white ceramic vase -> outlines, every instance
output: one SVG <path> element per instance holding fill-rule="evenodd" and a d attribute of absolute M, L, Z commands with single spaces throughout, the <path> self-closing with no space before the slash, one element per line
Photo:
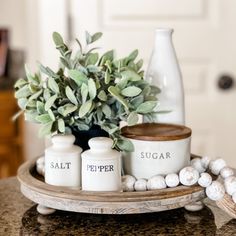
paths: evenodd
<path fill-rule="evenodd" d="M 145 79 L 154 85 L 158 86 L 162 90 L 158 97 L 160 103 L 157 107 L 157 111 L 171 111 L 168 113 L 161 113 L 156 116 L 155 122 L 162 123 L 179 124 L 184 125 L 185 123 L 184 93 L 182 78 L 178 62 L 172 41 L 172 37 L 173 29 L 163 28 L 156 30 L 155 41 L 154 47 L 149 63 Z"/>
<path fill-rule="evenodd" d="M 75 187 L 80 187 L 81 183 L 81 165 L 80 154 L 82 150 L 79 146 L 73 145 L 75 138 L 73 135 L 56 135 L 52 137 L 52 141 L 53 145 L 45 150 L 45 182 L 49 184 L 58 186 Z"/>
<path fill-rule="evenodd" d="M 90 150 L 85 151 L 81 154 L 82 160 L 82 190 L 89 191 L 121 191 L 121 153 L 113 149 L 112 148 L 113 142 L 110 138 L 102 137 L 97 137 L 89 140 L 89 144 Z"/>

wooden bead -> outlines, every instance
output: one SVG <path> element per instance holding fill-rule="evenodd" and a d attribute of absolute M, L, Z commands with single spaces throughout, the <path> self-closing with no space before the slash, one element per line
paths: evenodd
<path fill-rule="evenodd" d="M 143 178 L 139 179 L 135 182 L 134 187 L 135 191 L 146 191 L 147 189 L 147 183 L 146 179 L 141 179 Z"/>
<path fill-rule="evenodd" d="M 45 160 L 44 156 L 42 156 L 38 158 L 36 162 L 36 165 L 44 165 L 45 161 Z"/>
<path fill-rule="evenodd" d="M 230 176 L 233 176 L 234 174 L 234 172 L 232 168 L 228 167 L 224 167 L 220 172 L 221 177 L 225 179 L 226 178 Z"/>
<path fill-rule="evenodd" d="M 215 159 L 217 160 L 212 160 L 209 165 L 210 171 L 211 169 L 212 174 L 217 175 L 219 175 L 220 171 L 226 166 L 226 162 L 222 159 Z"/>
<path fill-rule="evenodd" d="M 212 178 L 210 174 L 206 173 L 201 173 L 200 176 L 199 180 L 198 178 L 198 183 L 200 186 L 205 188 L 209 186 L 212 182 Z"/>
<path fill-rule="evenodd" d="M 165 178 L 164 177 L 160 175 L 157 175 L 152 177 L 148 180 L 147 184 L 147 188 L 148 190 L 163 189 L 167 187 L 165 182 Z"/>
<path fill-rule="evenodd" d="M 127 192 L 134 191 L 134 186 L 136 179 L 136 178 L 130 175 L 126 175 L 122 176 L 122 188 L 124 192 Z"/>
<path fill-rule="evenodd" d="M 45 175 L 45 166 L 43 165 L 36 165 L 36 170 L 38 173 L 39 174 L 43 176 Z"/>
<path fill-rule="evenodd" d="M 206 169 L 209 167 L 210 159 L 208 156 L 203 156 L 201 159 L 202 166 Z"/>
<path fill-rule="evenodd" d="M 224 180 L 224 184 L 226 192 L 230 195 L 233 195 L 236 191 L 236 177 L 234 176 L 230 176 L 228 177 Z"/>
<path fill-rule="evenodd" d="M 206 188 L 206 194 L 209 199 L 216 201 L 221 200 L 224 196 L 225 192 L 225 188 L 224 187 L 221 183 L 217 181 L 213 181 L 211 185 Z"/>
<path fill-rule="evenodd" d="M 203 167 L 202 163 L 200 158 L 193 158 L 195 159 L 191 160 L 191 166 L 195 168 L 199 173 L 201 173 L 205 172 L 206 169 Z"/>
<path fill-rule="evenodd" d="M 165 180 L 167 186 L 170 187 L 175 187 L 179 185 L 179 176 L 175 173 L 170 174 L 166 175 Z"/>
<path fill-rule="evenodd" d="M 197 170 L 190 166 L 184 168 L 180 171 L 179 175 L 179 179 L 182 184 L 188 186 L 195 185 L 193 184 L 197 183 L 199 176 L 199 174 Z"/>

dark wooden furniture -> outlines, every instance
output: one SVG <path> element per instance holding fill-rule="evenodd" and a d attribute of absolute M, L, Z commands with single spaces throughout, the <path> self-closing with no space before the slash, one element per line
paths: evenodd
<path fill-rule="evenodd" d="M 0 90 L 0 178 L 2 178 L 15 175 L 17 171 L 18 166 L 23 162 L 23 122 L 22 118 L 12 122 L 12 117 L 18 110 L 18 108 L 14 96 L 14 92 L 11 90 Z"/>

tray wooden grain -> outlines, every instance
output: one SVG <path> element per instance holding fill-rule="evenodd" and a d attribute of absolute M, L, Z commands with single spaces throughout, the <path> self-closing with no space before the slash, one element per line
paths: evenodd
<path fill-rule="evenodd" d="M 37 174 L 35 166 L 37 158 L 36 158 L 23 164 L 18 171 L 18 179 L 21 184 L 21 192 L 29 199 L 38 204 L 55 209 L 68 211 L 89 213 L 110 214 L 131 214 L 140 213 L 155 212 L 167 210 L 184 207 L 184 206 L 193 202 L 201 200 L 206 196 L 203 188 L 197 185 L 189 187 L 183 186 L 179 186 L 175 188 L 169 188 L 160 190 L 137 192 L 98 192 L 82 191 L 79 189 L 54 186 L 45 183 L 43 177 Z"/>

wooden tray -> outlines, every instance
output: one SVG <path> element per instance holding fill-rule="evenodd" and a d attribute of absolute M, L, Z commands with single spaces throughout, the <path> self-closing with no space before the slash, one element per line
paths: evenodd
<path fill-rule="evenodd" d="M 201 200 L 206 196 L 203 188 L 197 185 L 189 187 L 183 186 L 179 186 L 175 188 L 169 188 L 160 190 L 137 192 L 96 192 L 82 191 L 78 189 L 53 186 L 45 183 L 43 177 L 37 174 L 35 166 L 37 158 L 28 161 L 21 166 L 18 171 L 18 179 L 21 184 L 21 192 L 29 199 L 38 204 L 55 209 L 68 211 L 88 213 L 109 214 L 131 214 L 163 211 L 182 207 L 193 202 Z"/>

